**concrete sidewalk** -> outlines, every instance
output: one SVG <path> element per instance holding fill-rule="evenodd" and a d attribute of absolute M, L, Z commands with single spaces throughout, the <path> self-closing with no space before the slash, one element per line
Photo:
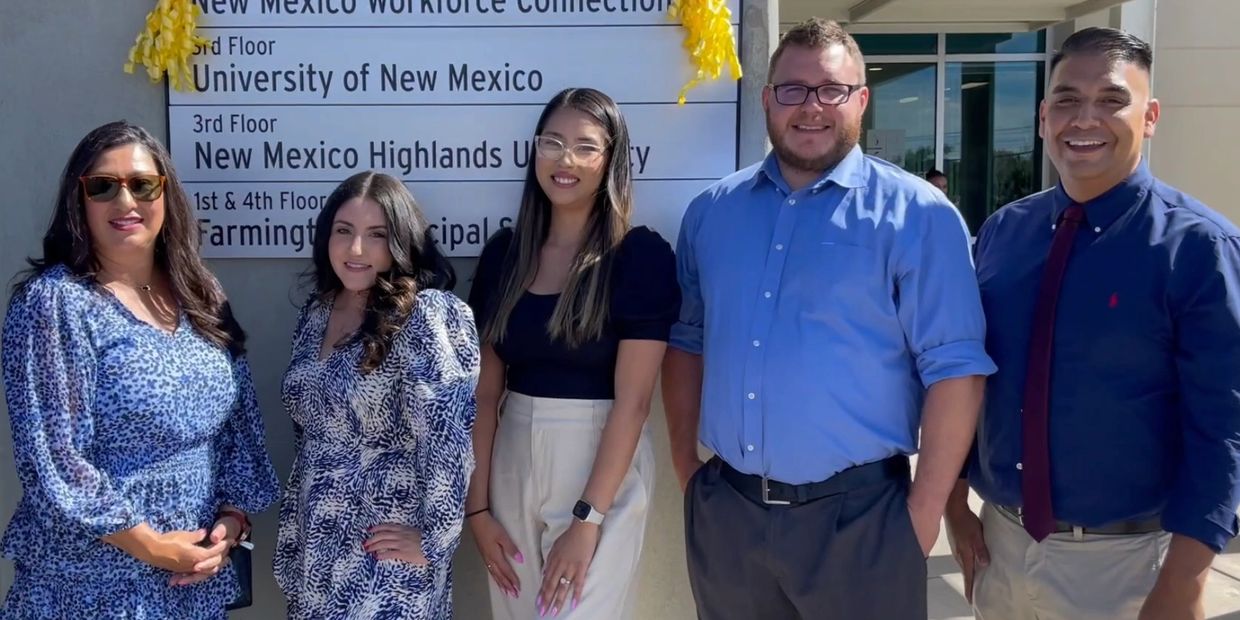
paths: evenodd
<path fill-rule="evenodd" d="M 971 610 L 964 597 L 963 577 L 950 551 L 944 526 L 928 563 L 929 620 L 969 620 L 973 618 Z M 1240 620 L 1240 543 L 1234 542 L 1216 561 L 1208 581 L 1205 602 L 1206 617 L 1215 620 Z M 981 500 L 972 494 L 970 503 L 976 511 L 980 510 Z"/>

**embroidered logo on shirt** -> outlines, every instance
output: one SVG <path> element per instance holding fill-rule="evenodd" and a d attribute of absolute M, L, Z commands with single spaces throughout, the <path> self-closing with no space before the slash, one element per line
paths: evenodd
<path fill-rule="evenodd" d="M 1108 304 L 1109 308 L 1113 309 L 1117 307 L 1119 302 L 1118 294 L 1117 292 L 1113 292 L 1109 299 Z"/>

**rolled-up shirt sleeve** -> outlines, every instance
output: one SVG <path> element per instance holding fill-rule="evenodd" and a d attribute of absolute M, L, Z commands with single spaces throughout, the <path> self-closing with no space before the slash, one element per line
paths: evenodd
<path fill-rule="evenodd" d="M 920 205 L 910 205 L 906 228 L 898 238 L 894 253 L 898 316 L 923 385 L 927 387 L 945 379 L 995 373 L 996 367 L 985 351 L 985 321 L 970 251 L 967 228 L 957 210 L 946 202 L 927 201 Z"/>
<path fill-rule="evenodd" d="M 1240 503 L 1240 237 L 1223 236 L 1208 241 L 1186 238 L 1178 254 L 1171 287 L 1175 335 L 1175 360 L 1180 384 L 1181 462 L 1162 516 L 1164 530 L 1191 537 L 1220 552 L 1238 532 L 1236 509 Z"/>
<path fill-rule="evenodd" d="M 682 220 L 676 250 L 676 274 L 681 293 L 681 301 L 678 321 L 671 328 L 669 345 L 685 352 L 698 355 L 703 354 L 703 345 L 705 316 L 703 299 L 698 276 L 698 266 L 694 247 L 696 234 L 699 224 L 702 201 L 700 197 L 690 204 Z"/>

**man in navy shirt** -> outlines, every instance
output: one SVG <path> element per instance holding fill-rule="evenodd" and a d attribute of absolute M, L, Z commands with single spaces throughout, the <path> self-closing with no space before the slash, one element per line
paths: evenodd
<path fill-rule="evenodd" d="M 1000 370 L 990 377 L 967 482 L 958 484 L 947 507 L 948 529 L 978 618 L 1007 620 L 1203 618 L 1201 596 L 1212 559 L 1237 532 L 1236 508 L 1240 500 L 1240 230 L 1196 200 L 1154 178 L 1140 156 L 1143 140 L 1153 136 L 1160 106 L 1150 95 L 1151 48 L 1144 41 L 1118 30 L 1091 28 L 1072 35 L 1052 61 L 1048 95 L 1040 107 L 1040 135 L 1061 179 L 1059 186 L 1007 205 L 988 220 L 977 236 L 976 265 L 987 323 L 986 348 Z M 966 505 L 970 483 L 986 502 L 980 520 Z"/>

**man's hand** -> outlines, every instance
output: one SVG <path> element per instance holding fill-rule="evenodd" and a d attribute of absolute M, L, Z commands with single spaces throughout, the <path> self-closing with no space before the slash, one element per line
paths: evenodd
<path fill-rule="evenodd" d="M 1202 600 L 1207 576 L 1215 555 L 1213 550 L 1195 539 L 1178 534 L 1174 534 L 1157 580 L 1140 611 L 1139 620 L 1201 620 L 1205 618 Z"/>
<path fill-rule="evenodd" d="M 683 494 L 687 489 L 687 485 L 691 477 L 704 465 L 703 461 L 694 454 L 693 457 L 673 458 L 673 465 Z"/>
<path fill-rule="evenodd" d="M 962 479 L 949 497 L 945 513 L 948 538 L 955 559 L 962 571 L 966 599 L 971 605 L 973 601 L 973 590 L 977 573 L 982 568 L 988 565 L 990 560 L 985 542 L 982 524 L 977 515 L 973 513 L 968 504 L 968 483 Z"/>

